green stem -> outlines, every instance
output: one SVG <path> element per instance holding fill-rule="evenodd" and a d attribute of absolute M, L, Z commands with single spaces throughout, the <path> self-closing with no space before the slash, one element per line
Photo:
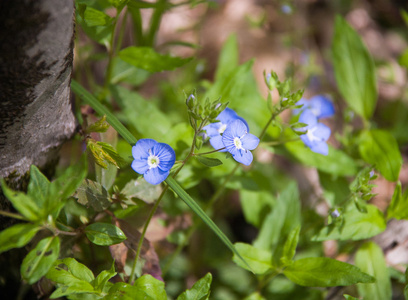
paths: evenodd
<path fill-rule="evenodd" d="M 26 218 L 18 214 L 9 212 L 7 211 L 0 210 L 0 215 L 21 220 L 28 221 Z"/>
<path fill-rule="evenodd" d="M 149 29 L 149 32 L 145 40 L 145 42 L 146 46 L 153 47 L 154 45 L 154 41 L 160 25 L 162 16 L 166 9 L 166 1 L 168 0 L 160 0 L 157 2 L 157 6 L 152 16 Z"/>
<path fill-rule="evenodd" d="M 126 23 L 128 15 L 128 10 L 125 8 L 124 16 L 123 17 L 120 28 L 118 36 L 118 40 L 116 44 L 116 52 L 119 52 L 122 46 L 123 39 L 126 27 Z"/>
<path fill-rule="evenodd" d="M 192 155 L 194 156 L 198 156 L 210 154 L 221 151 L 222 150 L 226 149 L 226 147 L 225 147 L 215 150 L 207 152 L 200 153 L 196 153 Z"/>
<path fill-rule="evenodd" d="M 136 269 L 138 260 L 141 250 L 146 232 L 151 220 L 153 217 L 164 195 L 168 188 L 167 184 L 161 193 L 150 213 L 147 220 L 146 221 L 140 238 L 138 243 L 137 250 L 134 262 L 133 263 L 131 272 L 128 283 L 133 284 Z"/>

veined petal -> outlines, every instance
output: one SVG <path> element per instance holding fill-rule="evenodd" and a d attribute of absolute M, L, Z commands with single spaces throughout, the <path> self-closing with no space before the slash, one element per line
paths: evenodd
<path fill-rule="evenodd" d="M 252 163 L 253 159 L 253 157 L 252 153 L 248 150 L 247 151 L 243 150 L 237 150 L 235 154 L 236 155 L 232 154 L 234 159 L 238 162 L 248 166 L 249 165 Z"/>
<path fill-rule="evenodd" d="M 314 132 L 314 135 L 324 141 L 327 141 L 329 138 L 331 133 L 331 129 L 327 126 L 321 123 L 318 123 Z"/>
<path fill-rule="evenodd" d="M 253 150 L 257 147 L 260 141 L 259 138 L 252 134 L 249 133 L 245 135 L 241 138 L 242 146 L 244 149 Z"/>
<path fill-rule="evenodd" d="M 134 159 L 131 165 L 132 169 L 136 172 L 140 174 L 144 174 L 149 168 L 147 161 L 147 157 L 146 159 L 136 159 L 138 160 Z"/>
<path fill-rule="evenodd" d="M 323 118 L 332 116 L 335 112 L 334 106 L 333 104 L 328 98 L 321 95 L 316 95 L 310 99 L 310 107 L 312 111 L 316 116 L 318 118 Z"/>
<path fill-rule="evenodd" d="M 155 155 L 159 158 L 160 162 L 159 161 L 158 168 L 159 168 L 163 171 L 168 171 L 171 169 L 175 162 L 175 156 L 176 158 L 175 152 L 172 147 L 167 144 L 163 143 L 157 143 L 154 147 L 152 151 L 154 155 Z"/>
<path fill-rule="evenodd" d="M 147 158 L 149 155 L 148 151 L 154 147 L 158 142 L 152 139 L 141 139 L 137 141 L 136 145 L 132 147 L 132 154 L 135 160 L 136 159 L 143 158 Z"/>
<path fill-rule="evenodd" d="M 144 179 L 149 183 L 155 185 L 156 185 L 162 182 L 168 177 L 169 173 L 169 171 L 164 171 L 160 170 L 160 168 L 156 167 L 158 168 L 153 168 L 148 170 L 144 175 Z"/>
<path fill-rule="evenodd" d="M 301 114 L 299 118 L 299 123 L 304 123 L 308 125 L 303 129 L 309 129 L 313 127 L 317 124 L 317 118 L 310 109 L 305 109 Z"/>
<path fill-rule="evenodd" d="M 240 121 L 242 120 L 237 119 L 230 123 L 227 128 L 224 132 L 223 137 L 226 135 L 230 138 L 234 139 L 235 137 L 239 137 L 239 138 L 248 133 L 248 129 L 244 122 Z"/>
<path fill-rule="evenodd" d="M 220 149 L 225 147 L 224 143 L 223 142 L 222 137 L 223 136 L 219 135 L 210 138 L 210 143 L 215 150 Z M 219 151 L 221 152 L 225 152 L 228 150 L 224 149 L 222 150 Z"/>
<path fill-rule="evenodd" d="M 325 155 L 328 155 L 328 146 L 326 142 L 316 142 L 318 143 L 314 143 L 310 148 L 313 152 Z"/>

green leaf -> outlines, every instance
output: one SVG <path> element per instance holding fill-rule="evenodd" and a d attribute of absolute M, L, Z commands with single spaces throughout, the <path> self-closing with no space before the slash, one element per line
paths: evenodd
<path fill-rule="evenodd" d="M 368 131 L 366 130 L 361 132 L 359 142 L 359 151 L 362 158 L 367 162 L 376 166 L 376 167 L 387 180 L 397 182 L 402 163 L 402 158 L 395 138 L 388 132 L 384 130 L 372 130 Z"/>
<path fill-rule="evenodd" d="M 95 289 L 100 292 L 102 292 L 103 291 L 105 286 L 109 279 L 113 277 L 118 273 L 115 272 L 114 261 L 110 270 L 105 270 L 100 273 L 97 277 L 94 282 Z"/>
<path fill-rule="evenodd" d="M 76 294 L 81 294 L 96 293 L 93 286 L 89 283 L 84 281 L 79 281 L 75 282 L 72 282 L 68 285 L 64 285 L 59 287 L 51 294 L 50 299 L 59 299 L 64 296 L 68 296 Z M 69 299 L 73 299 L 70 296 Z"/>
<path fill-rule="evenodd" d="M 260 229 L 262 223 L 267 215 L 268 215 L 272 207 L 276 200 L 270 192 L 268 191 L 256 189 L 257 190 L 252 190 L 240 189 L 240 199 L 241 205 L 246 221 L 251 224 Z"/>
<path fill-rule="evenodd" d="M 357 167 L 353 159 L 346 154 L 342 151 L 329 146 L 329 152 L 327 156 L 312 152 L 309 148 L 307 148 L 300 140 L 295 142 L 291 142 L 285 143 L 286 149 L 299 161 L 306 166 L 316 167 L 317 169 L 326 173 L 335 175 L 344 176 L 351 176 L 357 174 Z"/>
<path fill-rule="evenodd" d="M 135 179 L 128 182 L 120 192 L 129 198 L 137 198 L 142 200 L 147 203 L 152 203 L 157 200 L 161 193 L 162 189 L 160 185 L 154 185 L 150 184 L 143 179 L 145 178 L 138 178 L 140 179 Z"/>
<path fill-rule="evenodd" d="M 103 12 L 92 7 L 84 5 L 85 4 L 79 4 L 78 7 L 78 11 L 81 16 L 85 22 L 89 27 L 110 25 L 113 19 Z"/>
<path fill-rule="evenodd" d="M 47 203 L 50 183 L 50 182 L 40 171 L 35 165 L 31 165 L 30 170 L 30 180 L 28 186 L 27 194 L 30 198 L 34 200 L 37 205 L 41 210 Z"/>
<path fill-rule="evenodd" d="M 136 47 L 133 46 L 126 48 L 119 52 L 119 57 L 124 61 L 136 67 L 152 72 L 159 72 L 169 70 L 174 70 L 174 69 L 182 66 L 192 60 L 194 58 L 189 58 L 185 59 L 178 57 L 174 57 L 167 55 L 163 55 L 156 52 L 152 48 L 148 47 Z"/>
<path fill-rule="evenodd" d="M 95 244 L 103 246 L 107 246 L 120 243 L 127 239 L 121 229 L 111 224 L 105 223 L 93 223 L 85 228 L 85 233 L 89 240 Z"/>
<path fill-rule="evenodd" d="M 208 167 L 213 167 L 221 165 L 222 163 L 223 162 L 216 158 L 205 157 L 207 156 L 196 155 L 198 156 L 194 156 L 197 160 L 198 161 L 202 164 Z"/>
<path fill-rule="evenodd" d="M 66 284 L 70 283 L 65 279 L 65 273 L 60 271 L 62 270 L 69 273 L 72 278 L 73 281 L 79 281 L 92 282 L 95 278 L 92 272 L 89 268 L 75 260 L 74 258 L 64 258 L 66 259 L 56 261 L 53 268 L 46 274 L 47 278 L 57 283 Z M 69 269 L 67 271 L 58 266 L 64 265 Z M 68 280 L 72 280 L 69 278 L 68 276 Z"/>
<path fill-rule="evenodd" d="M 345 294 L 343 295 L 346 300 L 359 300 L 359 299 L 349 295 Z"/>
<path fill-rule="evenodd" d="M 103 16 L 99 14 L 99 19 L 97 15 L 93 17 L 92 14 L 95 13 L 95 9 L 89 7 L 83 4 L 79 4 L 76 13 L 76 17 L 77 21 L 88 37 L 99 43 L 103 45 L 109 45 L 113 29 L 113 22 L 109 22 L 109 19 L 107 19 Z M 98 23 L 98 22 L 107 24 L 104 26 L 95 26 L 93 25 Z M 85 13 L 89 8 L 89 12 L 88 10 L 85 17 Z M 85 18 L 89 18 L 87 22 Z"/>
<path fill-rule="evenodd" d="M 296 248 L 299 240 L 300 226 L 297 226 L 296 228 L 291 231 L 284 245 L 282 256 L 280 259 L 281 263 L 285 266 L 291 264 L 291 263 L 296 252 Z"/>
<path fill-rule="evenodd" d="M 15 209 L 21 214 L 28 220 L 33 221 L 37 221 L 41 219 L 42 213 L 40 209 L 32 198 L 22 192 L 14 191 L 8 188 L 4 180 L 1 180 L 1 184 L 2 190 L 7 199 L 11 202 Z"/>
<path fill-rule="evenodd" d="M 44 238 L 38 243 L 34 249 L 30 251 L 23 261 L 21 267 L 21 274 L 23 279 L 27 281 L 28 284 L 32 284 L 36 282 L 42 278 L 49 271 L 53 264 L 57 259 L 59 255 L 60 245 L 60 241 L 58 237 L 53 236 L 53 237 Z"/>
<path fill-rule="evenodd" d="M 358 283 L 371 283 L 375 281 L 375 278 L 361 271 L 358 267 L 326 257 L 313 257 L 300 259 L 289 266 L 285 268 L 283 272 L 286 277 L 295 283 L 303 286 L 320 287 L 343 286 L 352 285 Z"/>
<path fill-rule="evenodd" d="M 402 195 L 401 185 L 399 181 L 395 188 L 392 198 L 391 202 L 387 210 L 387 218 L 388 220 L 392 218 L 394 218 L 398 220 L 404 219 L 408 219 L 408 188 Z"/>
<path fill-rule="evenodd" d="M 233 72 L 236 67 L 238 67 L 239 60 L 238 45 L 237 38 L 235 34 L 231 34 L 228 38 L 224 44 L 219 56 L 218 60 L 217 69 L 215 76 L 215 82 L 222 80 L 223 77 L 228 76 Z"/>
<path fill-rule="evenodd" d="M 133 286 L 122 282 L 114 284 L 110 289 L 108 295 L 103 299 L 108 300 L 114 300 L 118 299 L 129 300 L 167 300 L 167 296 L 164 287 L 164 282 L 156 279 L 150 275 L 144 275 L 136 280 Z"/>
<path fill-rule="evenodd" d="M 211 219 L 207 215 L 196 202 L 192 199 L 190 195 L 188 195 L 186 191 L 182 188 L 179 185 L 172 177 L 168 177 L 165 181 L 170 187 L 186 204 L 188 206 L 192 209 L 194 213 L 198 215 L 202 220 L 219 238 L 232 252 L 236 255 L 250 268 L 247 262 L 242 257 L 235 248 L 228 238 Z"/>
<path fill-rule="evenodd" d="M 211 273 L 207 273 L 204 277 L 199 280 L 193 285 L 191 289 L 185 291 L 177 297 L 177 300 L 205 300 L 209 298 L 210 292 L 212 277 Z"/>
<path fill-rule="evenodd" d="M 391 282 L 385 259 L 381 248 L 373 242 L 368 242 L 363 245 L 360 248 L 357 252 L 355 258 L 355 264 L 363 271 L 368 273 L 376 278 L 376 282 L 373 284 L 358 284 L 357 286 L 360 296 L 364 297 L 364 299 L 377 300 L 388 300 L 392 298 Z"/>
<path fill-rule="evenodd" d="M 110 125 L 106 122 L 106 114 L 99 119 L 99 120 L 92 124 L 87 127 L 85 131 L 86 133 L 95 132 L 106 132 L 108 129 Z"/>
<path fill-rule="evenodd" d="M 377 88 L 374 61 L 364 45 L 360 37 L 350 25 L 340 16 L 336 16 L 334 37 L 332 47 L 333 62 L 336 80 L 340 92 L 347 103 L 354 111 L 367 120 L 372 116 L 377 102 Z"/>
<path fill-rule="evenodd" d="M 107 191 L 103 186 L 98 183 L 88 179 L 85 179 L 81 185 L 77 190 L 76 195 L 79 203 L 83 205 L 88 207 L 92 207 L 96 212 L 100 212 L 106 209 L 112 204 L 109 193 Z"/>
<path fill-rule="evenodd" d="M 0 232 L 0 253 L 7 251 L 14 248 L 20 248 L 28 244 L 35 235 L 40 229 L 39 225 L 28 223 L 20 223 L 22 224 L 17 224 L 10 227 Z"/>
<path fill-rule="evenodd" d="M 245 264 L 244 264 L 240 258 L 235 255 L 233 257 L 233 261 L 238 265 L 243 268 L 247 270 L 252 271 L 256 274 L 263 274 L 273 269 L 272 262 L 272 252 L 261 249 L 256 248 L 250 244 L 240 243 L 235 243 L 235 248 L 245 260 L 249 264 L 250 268 Z"/>
<path fill-rule="evenodd" d="M 154 136 L 158 141 L 166 134 L 172 126 L 168 118 L 158 107 L 154 101 L 148 101 L 140 96 L 139 94 L 117 85 L 118 86 L 111 86 L 112 93 L 117 103 L 123 111 L 125 117 L 128 123 L 132 125 L 143 137 L 150 137 Z M 152 120 L 156 120 L 153 123 Z M 132 146 L 136 143 L 132 144 Z"/>
<path fill-rule="evenodd" d="M 368 204 L 366 213 L 360 213 L 352 202 L 346 208 L 343 217 L 344 221 L 342 225 L 333 224 L 325 227 L 316 235 L 312 239 L 312 241 L 339 240 L 358 240 L 370 238 L 380 233 L 386 229 L 386 223 L 383 214 L 376 206 Z"/>

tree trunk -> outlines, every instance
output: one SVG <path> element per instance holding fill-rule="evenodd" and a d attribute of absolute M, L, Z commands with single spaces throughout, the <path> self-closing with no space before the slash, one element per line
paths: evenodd
<path fill-rule="evenodd" d="M 74 0 L 1 0 L 0 5 L 0 177 L 5 178 L 8 184 L 15 189 L 25 189 L 30 165 L 34 164 L 43 168 L 55 162 L 58 149 L 62 143 L 73 135 L 76 125 L 70 98 L 70 81 L 73 58 L 74 16 Z M 20 275 L 18 271 L 21 259 L 27 254 L 23 251 L 10 251 L 0 255 L 0 299 L 20 299 L 22 295 Z M 0 192 L 0 210 L 10 210 L 10 204 Z M 12 219 L 0 217 L 0 230 L 12 225 Z M 24 299 L 37 298 L 32 293 Z"/>

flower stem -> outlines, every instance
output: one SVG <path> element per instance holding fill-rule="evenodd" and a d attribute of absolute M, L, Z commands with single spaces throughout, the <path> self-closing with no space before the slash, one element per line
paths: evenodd
<path fill-rule="evenodd" d="M 8 217 L 17 219 L 22 220 L 29 221 L 26 218 L 18 214 L 9 212 L 7 211 L 0 210 L 0 215 L 2 215 Z"/>
<path fill-rule="evenodd" d="M 225 147 L 215 150 L 207 152 L 199 153 L 191 154 L 194 156 L 198 156 L 205 155 L 221 151 L 222 150 L 226 149 L 226 147 Z"/>

